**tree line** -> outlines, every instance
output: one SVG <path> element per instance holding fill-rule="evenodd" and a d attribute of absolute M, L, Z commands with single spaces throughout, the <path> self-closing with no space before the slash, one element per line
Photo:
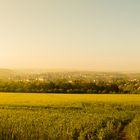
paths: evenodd
<path fill-rule="evenodd" d="M 76 80 L 72 82 L 65 81 L 61 80 L 59 82 L 59 80 L 54 82 L 52 81 L 48 81 L 43 82 L 39 81 L 28 81 L 30 82 L 24 81 L 0 81 L 0 92 L 12 92 L 37 93 L 81 93 L 98 94 L 102 94 L 123 93 L 128 93 L 132 94 L 135 93 L 135 94 L 139 93 L 140 89 L 140 85 L 138 82 L 134 82 L 123 80 L 118 80 L 110 82 L 105 81 L 91 82 Z"/>

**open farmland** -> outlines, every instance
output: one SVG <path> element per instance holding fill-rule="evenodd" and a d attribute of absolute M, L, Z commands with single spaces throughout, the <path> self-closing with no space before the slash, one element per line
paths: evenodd
<path fill-rule="evenodd" d="M 111 95 L 107 94 L 60 94 L 35 94 L 13 93 L 0 93 L 0 140 L 26 140 L 30 139 L 34 140 L 38 139 L 43 140 L 112 140 L 140 140 L 140 95 L 136 95 L 112 94 Z"/>

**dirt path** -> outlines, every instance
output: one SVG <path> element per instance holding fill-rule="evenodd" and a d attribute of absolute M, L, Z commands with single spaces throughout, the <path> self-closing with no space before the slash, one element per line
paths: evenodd
<path fill-rule="evenodd" d="M 118 140 L 131 140 L 131 139 L 126 132 L 125 129 L 130 123 L 134 120 L 135 116 L 131 119 L 127 120 L 123 123 L 122 122 L 122 126 L 119 132 L 119 135 Z"/>

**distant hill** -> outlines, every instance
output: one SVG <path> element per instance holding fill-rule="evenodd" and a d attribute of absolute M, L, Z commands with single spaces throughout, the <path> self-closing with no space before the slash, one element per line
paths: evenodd
<path fill-rule="evenodd" d="M 14 70 L 6 69 L 0 69 L 0 79 L 7 79 L 11 77 L 11 76 L 15 74 Z"/>

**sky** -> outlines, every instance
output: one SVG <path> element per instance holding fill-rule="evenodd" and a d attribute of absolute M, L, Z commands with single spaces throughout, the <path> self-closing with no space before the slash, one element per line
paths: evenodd
<path fill-rule="evenodd" d="M 140 72 L 140 1 L 138 0 L 0 0 L 0 68 L 34 68 L 45 69 L 49 68 L 74 69 L 82 70 L 105 71 L 135 71 Z"/>

